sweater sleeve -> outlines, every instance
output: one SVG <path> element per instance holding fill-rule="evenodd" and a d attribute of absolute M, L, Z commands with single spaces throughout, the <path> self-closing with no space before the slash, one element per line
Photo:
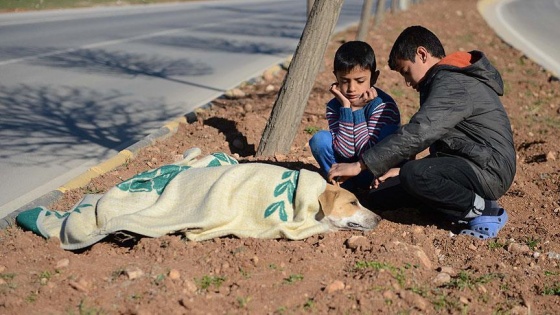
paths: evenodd
<path fill-rule="evenodd" d="M 354 144 L 354 134 L 353 136 L 354 124 L 352 110 L 349 108 L 344 108 L 335 98 L 327 104 L 327 119 L 333 140 L 333 149 L 340 155 L 347 158 L 353 157 L 355 155 Z"/>
<path fill-rule="evenodd" d="M 400 113 L 395 103 L 391 102 L 375 102 L 375 99 L 365 108 L 362 116 L 364 121 L 362 124 L 356 124 L 355 133 L 355 144 L 357 155 L 360 156 L 368 149 L 372 147 L 388 135 L 395 132 L 400 125 Z M 365 119 L 367 115 L 367 122 Z"/>

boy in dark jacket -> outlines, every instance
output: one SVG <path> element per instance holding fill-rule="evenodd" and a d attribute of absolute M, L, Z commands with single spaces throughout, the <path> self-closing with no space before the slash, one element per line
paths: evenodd
<path fill-rule="evenodd" d="M 421 26 L 413 26 L 404 30 L 395 41 L 389 57 L 389 67 L 404 76 L 406 84 L 420 93 L 420 108 L 407 124 L 364 153 L 360 162 L 334 164 L 329 173 L 328 180 L 346 179 L 357 174 L 364 169 L 369 169 L 375 177 L 372 187 L 377 188 L 389 178 L 398 177 L 399 185 L 371 192 L 366 203 L 370 208 L 387 209 L 415 205 L 422 206 L 448 214 L 468 225 L 460 233 L 482 239 L 493 238 L 508 220 L 507 212 L 498 205 L 497 201 L 509 188 L 516 173 L 516 158 L 511 127 L 508 117 L 499 98 L 503 93 L 503 83 L 500 75 L 481 51 L 459 52 L 446 56 L 442 44 L 432 32 Z M 416 160 L 412 158 L 429 147 L 429 157 Z M 411 159 L 400 168 L 394 168 L 406 159 Z"/>

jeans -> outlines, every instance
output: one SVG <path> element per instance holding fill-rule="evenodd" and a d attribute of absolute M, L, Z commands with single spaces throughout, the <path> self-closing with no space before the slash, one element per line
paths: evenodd
<path fill-rule="evenodd" d="M 358 157 L 350 158 L 344 158 L 334 152 L 332 135 L 329 131 L 321 130 L 314 134 L 312 138 L 310 139 L 309 144 L 312 154 L 319 165 L 323 176 L 327 176 L 333 164 L 338 163 L 349 163 L 358 161 Z M 360 172 L 360 174 L 348 180 L 341 184 L 341 187 L 351 191 L 355 191 L 358 189 L 368 189 L 373 180 L 373 175 L 368 170 Z"/>
<path fill-rule="evenodd" d="M 426 208 L 445 213 L 459 219 L 463 218 L 473 206 L 475 193 L 485 198 L 483 188 L 470 164 L 462 158 L 449 156 L 443 157 L 430 157 L 409 161 L 401 167 L 399 178 L 400 184 L 385 189 L 371 191 L 363 202 L 366 207 L 376 210 L 392 210 L 400 208 Z"/>

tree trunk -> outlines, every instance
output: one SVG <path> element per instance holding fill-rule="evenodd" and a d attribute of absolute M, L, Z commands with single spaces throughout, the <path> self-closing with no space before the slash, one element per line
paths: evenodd
<path fill-rule="evenodd" d="M 385 0 L 377 0 L 377 4 L 375 20 L 375 26 L 377 26 L 382 22 L 385 11 Z"/>
<path fill-rule="evenodd" d="M 400 0 L 392 0 L 391 3 L 391 11 L 393 14 L 399 11 L 399 4 Z"/>
<path fill-rule="evenodd" d="M 366 41 L 367 33 L 368 33 L 370 17 L 373 3 L 373 0 L 364 0 L 361 14 L 361 18 L 357 35 L 356 39 L 360 41 Z"/>
<path fill-rule="evenodd" d="M 314 0 L 307 0 L 307 15 L 308 17 L 310 13 L 314 3 Z"/>
<path fill-rule="evenodd" d="M 325 52 L 330 40 L 331 35 L 337 22 L 343 2 L 343 0 L 316 0 L 313 6 L 285 78 L 260 141 L 256 156 L 271 156 L 275 153 L 288 153 L 298 130 L 307 104 L 308 98 L 322 64 Z"/>

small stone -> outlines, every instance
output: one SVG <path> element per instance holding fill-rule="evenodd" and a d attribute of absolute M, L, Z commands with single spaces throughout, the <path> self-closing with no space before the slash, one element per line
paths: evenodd
<path fill-rule="evenodd" d="M 460 295 L 459 300 L 462 304 L 467 305 L 470 303 L 469 299 L 463 296 L 461 296 Z"/>
<path fill-rule="evenodd" d="M 275 157 L 276 161 L 281 162 L 285 161 L 287 158 L 287 156 L 283 154 L 277 153 L 276 152 Z"/>
<path fill-rule="evenodd" d="M 276 88 L 275 89 L 274 85 L 270 84 L 266 86 L 265 91 L 267 92 L 271 92 L 275 90 Z"/>
<path fill-rule="evenodd" d="M 473 251 L 477 251 L 477 249 L 478 249 L 476 245 L 472 244 L 471 243 L 468 247 L 469 249 Z"/>
<path fill-rule="evenodd" d="M 257 266 L 259 262 L 259 260 L 258 256 L 253 256 L 251 260 L 255 266 Z"/>
<path fill-rule="evenodd" d="M 6 266 L 2 265 L 0 265 L 0 273 L 2 273 L 7 269 Z"/>
<path fill-rule="evenodd" d="M 549 161 L 555 161 L 556 159 L 556 152 L 552 151 L 549 151 L 546 155 L 546 160 Z"/>
<path fill-rule="evenodd" d="M 180 279 L 181 275 L 179 271 L 176 269 L 172 269 L 169 271 L 169 275 L 168 275 L 171 280 L 176 280 Z"/>
<path fill-rule="evenodd" d="M 430 305 L 428 301 L 422 297 L 418 295 L 415 295 L 412 302 L 413 302 L 415 308 L 416 308 L 421 311 L 423 311 L 427 309 L 429 305 Z"/>
<path fill-rule="evenodd" d="M 248 103 L 246 104 L 245 104 L 243 108 L 244 108 L 245 112 L 252 112 L 253 110 L 253 105 L 249 103 Z"/>
<path fill-rule="evenodd" d="M 330 294 L 337 291 L 343 290 L 345 287 L 344 283 L 343 282 L 339 280 L 335 280 L 325 288 L 326 292 Z"/>
<path fill-rule="evenodd" d="M 384 291 L 382 295 L 385 300 L 393 300 L 397 297 L 396 296 L 393 291 L 389 290 L 385 290 L 387 291 Z"/>
<path fill-rule="evenodd" d="M 415 251 L 415 255 L 419 258 L 421 264 L 427 269 L 432 269 L 432 264 L 430 260 L 426 254 L 422 249 L 419 249 Z"/>
<path fill-rule="evenodd" d="M 133 280 L 141 277 L 145 274 L 144 273 L 140 268 L 136 267 L 129 267 L 125 269 L 125 273 L 130 280 Z"/>
<path fill-rule="evenodd" d="M 70 262 L 68 258 L 66 258 L 59 260 L 56 264 L 56 269 L 60 269 L 65 268 L 69 266 L 69 262 Z"/>
<path fill-rule="evenodd" d="M 528 253 L 530 250 L 530 248 L 525 244 L 514 243 L 510 243 L 507 247 L 508 252 L 517 253 Z"/>
<path fill-rule="evenodd" d="M 419 226 L 415 226 L 412 230 L 412 233 L 415 234 L 419 234 L 423 233 L 424 229 L 423 228 Z"/>
<path fill-rule="evenodd" d="M 88 292 L 87 287 L 83 284 L 79 282 L 73 281 L 69 281 L 69 285 L 74 289 L 78 291 L 86 293 Z"/>
<path fill-rule="evenodd" d="M 534 257 L 532 258 L 538 259 L 540 256 L 541 255 L 540 252 L 534 252 L 532 256 Z"/>
<path fill-rule="evenodd" d="M 232 146 L 237 149 L 243 149 L 245 147 L 244 142 L 241 138 L 235 138 L 232 143 Z"/>
<path fill-rule="evenodd" d="M 528 308 L 522 306 L 516 305 L 518 306 L 514 306 L 510 311 L 510 314 L 515 315 L 525 315 L 529 314 Z"/>
<path fill-rule="evenodd" d="M 455 275 L 456 273 L 454 269 L 452 267 L 448 266 L 444 266 L 437 269 L 439 270 L 437 271 L 441 272 L 446 273 L 450 275 Z"/>
<path fill-rule="evenodd" d="M 346 242 L 347 247 L 353 250 L 355 250 L 359 247 L 368 245 L 368 242 L 366 237 L 358 235 L 353 235 L 355 236 L 351 236 Z"/>
<path fill-rule="evenodd" d="M 436 285 L 439 286 L 440 286 L 447 283 L 451 281 L 451 277 L 449 274 L 445 273 L 442 272 L 437 275 L 432 282 Z"/>
<path fill-rule="evenodd" d="M 185 280 L 183 284 L 183 285 L 187 291 L 187 292 L 194 293 L 196 292 L 198 288 L 194 282 L 190 280 Z"/>
<path fill-rule="evenodd" d="M 235 88 L 225 92 L 225 96 L 230 99 L 237 99 L 242 98 L 246 96 L 245 92 L 237 88 Z"/>

